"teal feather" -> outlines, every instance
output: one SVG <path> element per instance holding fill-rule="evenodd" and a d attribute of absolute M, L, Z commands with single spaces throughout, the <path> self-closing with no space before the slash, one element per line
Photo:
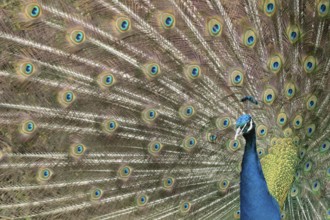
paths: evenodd
<path fill-rule="evenodd" d="M 304 0 L 290 1 L 268 0 L 253 1 L 225 0 L 133 0 L 129 1 L 107 0 L 75 0 L 65 1 L 27 0 L 7 0 L 0 3 L 0 219 L 199 219 L 239 219 L 241 215 L 240 206 L 240 174 L 245 142 L 241 136 L 234 140 L 236 119 L 243 114 L 251 115 L 256 125 L 257 151 L 261 161 L 273 152 L 279 137 L 291 138 L 296 147 L 299 162 L 294 168 L 293 181 L 290 185 L 281 211 L 282 219 L 324 220 L 330 218 L 329 170 L 330 166 L 329 88 L 330 82 L 329 0 Z M 241 103 L 242 99 L 251 101 Z"/>

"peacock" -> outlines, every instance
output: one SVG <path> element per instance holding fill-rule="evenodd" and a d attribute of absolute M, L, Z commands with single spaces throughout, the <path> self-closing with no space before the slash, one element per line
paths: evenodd
<path fill-rule="evenodd" d="M 330 219 L 330 27 L 330 0 L 324 0 L 118 0 L 1 0 L 0 8 L 0 219 L 162 219 L 323 220 Z"/>

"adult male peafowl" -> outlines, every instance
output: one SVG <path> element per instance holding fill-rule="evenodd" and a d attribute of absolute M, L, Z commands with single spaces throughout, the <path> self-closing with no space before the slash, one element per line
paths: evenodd
<path fill-rule="evenodd" d="M 330 125 L 329 103 L 330 69 L 330 0 L 161 0 L 1 0 L 0 8 L 0 219 L 217 219 L 268 220 L 275 219 L 298 220 L 330 220 Z"/>

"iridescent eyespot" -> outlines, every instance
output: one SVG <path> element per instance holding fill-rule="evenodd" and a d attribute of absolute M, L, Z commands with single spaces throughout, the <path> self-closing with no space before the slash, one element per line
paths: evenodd
<path fill-rule="evenodd" d="M 120 17 L 116 19 L 116 27 L 118 31 L 122 33 L 125 32 L 129 31 L 131 28 L 131 23 L 130 19 L 129 19 L 125 17 Z"/>
<path fill-rule="evenodd" d="M 311 171 L 313 164 L 309 161 L 305 163 L 304 166 L 304 171 L 307 172 Z"/>
<path fill-rule="evenodd" d="M 22 123 L 20 128 L 21 132 L 25 133 L 26 134 L 32 134 L 36 129 L 36 123 L 35 125 L 34 121 L 30 120 L 26 120 L 28 121 L 25 121 Z"/>
<path fill-rule="evenodd" d="M 329 150 L 330 146 L 330 142 L 329 141 L 325 141 L 321 144 L 320 148 L 320 152 L 323 153 L 327 152 Z"/>
<path fill-rule="evenodd" d="M 317 101 L 317 97 L 314 95 L 313 95 L 309 97 L 306 104 L 308 110 L 312 110 L 315 109 Z"/>
<path fill-rule="evenodd" d="M 106 72 L 102 72 L 104 73 L 101 73 L 98 77 L 97 81 L 100 86 L 106 88 L 113 86 L 115 82 L 115 78 L 114 77 L 111 73 Z"/>
<path fill-rule="evenodd" d="M 251 48 L 253 48 L 255 46 L 257 39 L 256 33 L 252 30 L 250 29 L 246 31 L 245 32 L 243 37 L 243 41 L 245 45 Z"/>
<path fill-rule="evenodd" d="M 292 83 L 287 83 L 285 86 L 285 97 L 288 99 L 290 99 L 294 97 L 296 90 L 296 88 L 294 84 Z"/>
<path fill-rule="evenodd" d="M 163 179 L 162 182 L 163 188 L 168 190 L 169 189 L 170 189 L 174 186 L 175 180 L 173 177 L 167 177 Z"/>
<path fill-rule="evenodd" d="M 103 191 L 101 189 L 97 188 L 96 188 L 92 190 L 91 191 L 91 199 L 93 200 L 97 200 L 101 198 L 103 194 Z"/>
<path fill-rule="evenodd" d="M 278 113 L 277 120 L 277 124 L 281 127 L 285 126 L 287 122 L 287 115 L 284 113 L 280 113 L 279 115 Z"/>
<path fill-rule="evenodd" d="M 191 203 L 187 201 L 182 201 L 180 204 L 179 209 L 181 213 L 181 214 L 185 214 L 190 211 L 191 207 Z"/>
<path fill-rule="evenodd" d="M 118 172 L 120 177 L 123 178 L 128 178 L 131 174 L 132 169 L 128 166 L 124 166 L 120 168 L 119 168 Z"/>
<path fill-rule="evenodd" d="M 226 144 L 228 149 L 235 152 L 235 150 L 236 152 L 239 148 L 240 150 L 241 144 L 239 140 L 231 140 L 226 142 L 228 143 Z"/>
<path fill-rule="evenodd" d="M 265 155 L 265 149 L 262 148 L 258 148 L 257 151 L 259 158 L 260 158 Z"/>
<path fill-rule="evenodd" d="M 290 197 L 296 197 L 298 195 L 299 191 L 299 189 L 295 186 L 294 185 L 291 189 L 290 195 L 292 196 Z"/>
<path fill-rule="evenodd" d="M 175 21 L 176 23 L 175 17 L 171 14 L 167 13 L 163 13 L 161 16 L 161 23 L 163 27 L 163 28 L 168 29 L 175 27 Z"/>
<path fill-rule="evenodd" d="M 315 129 L 315 125 L 313 124 L 309 125 L 308 125 L 306 129 L 306 135 L 309 137 L 314 133 Z"/>
<path fill-rule="evenodd" d="M 289 128 L 287 128 L 283 131 L 284 135 L 284 137 L 289 138 L 287 137 L 291 137 L 293 133 L 292 129 L 288 127 Z"/>
<path fill-rule="evenodd" d="M 287 30 L 287 35 L 289 39 L 290 43 L 294 44 L 295 43 L 300 39 L 300 32 L 299 28 L 295 25 L 292 25 L 288 27 Z"/>
<path fill-rule="evenodd" d="M 142 194 L 140 196 L 139 194 L 136 198 L 136 200 L 137 206 L 141 207 L 146 205 L 148 201 L 148 197 L 146 195 Z"/>
<path fill-rule="evenodd" d="M 72 43 L 77 44 L 82 44 L 80 43 L 84 42 L 85 38 L 85 35 L 84 31 L 80 30 L 75 30 L 71 32 L 70 35 L 70 39 Z"/>
<path fill-rule="evenodd" d="M 24 77 L 31 76 L 35 71 L 35 69 L 34 64 L 30 63 L 23 63 L 20 67 L 19 73 L 20 71 L 21 75 L 26 76 Z"/>
<path fill-rule="evenodd" d="M 265 1 L 264 6 L 264 13 L 268 16 L 273 16 L 276 11 L 276 4 L 274 0 L 267 0 L 269 1 Z"/>
<path fill-rule="evenodd" d="M 72 91 L 68 90 L 63 90 L 65 91 L 60 91 L 58 94 L 58 100 L 61 105 L 65 107 L 69 106 L 71 104 L 75 101 L 76 97 L 76 96 Z"/>
<path fill-rule="evenodd" d="M 108 120 L 106 120 L 103 124 L 103 126 L 106 132 L 111 133 L 113 133 L 118 127 L 118 122 L 112 119 Z"/>
<path fill-rule="evenodd" d="M 321 0 L 318 5 L 317 7 L 318 15 L 321 17 L 327 17 L 325 16 L 329 15 L 329 4 L 330 6 L 329 0 Z"/>
<path fill-rule="evenodd" d="M 297 170 L 295 174 L 295 175 L 296 180 L 300 180 L 299 179 L 302 175 L 300 170 Z"/>
<path fill-rule="evenodd" d="M 276 98 L 276 96 L 274 90 L 270 88 L 269 88 L 265 90 L 263 94 L 263 100 L 265 104 L 271 105 L 274 101 Z"/>
<path fill-rule="evenodd" d="M 163 146 L 160 142 L 156 141 L 153 141 L 149 143 L 148 146 L 148 152 L 153 155 L 156 156 L 158 156 Z"/>
<path fill-rule="evenodd" d="M 183 105 L 185 106 L 181 106 L 179 110 L 179 114 L 181 117 L 181 118 L 185 120 L 190 118 L 195 114 L 195 110 L 193 106 L 189 105 Z"/>
<path fill-rule="evenodd" d="M 259 125 L 257 128 L 257 135 L 260 137 L 265 137 L 267 135 L 268 131 L 267 127 L 264 125 Z"/>
<path fill-rule="evenodd" d="M 71 146 L 71 152 L 72 156 L 76 157 L 80 157 L 80 156 L 84 155 L 84 154 L 86 150 L 86 149 L 85 145 L 81 144 L 75 144 Z"/>
<path fill-rule="evenodd" d="M 190 151 L 191 150 L 197 145 L 197 141 L 196 138 L 195 138 L 191 136 L 187 136 L 184 140 L 183 143 L 183 147 L 186 151 Z"/>
<path fill-rule="evenodd" d="M 27 6 L 25 10 L 26 15 L 30 18 L 34 19 L 40 17 L 42 11 L 40 5 L 35 3 L 34 3 L 27 5 Z"/>
<path fill-rule="evenodd" d="M 190 65 L 186 66 L 184 71 L 186 76 L 190 79 L 194 80 L 195 79 L 199 78 L 201 74 L 201 71 L 200 66 L 196 65 Z"/>
<path fill-rule="evenodd" d="M 244 76 L 242 72 L 238 70 L 235 70 L 231 72 L 230 76 L 231 84 L 234 86 L 242 86 L 244 81 Z"/>
<path fill-rule="evenodd" d="M 230 181 L 227 179 L 221 179 L 223 180 L 219 181 L 218 185 L 218 189 L 222 192 L 224 192 L 228 189 L 230 185 Z"/>
<path fill-rule="evenodd" d="M 293 139 L 293 141 L 295 145 L 299 145 L 300 143 L 300 138 L 297 136 L 296 135 Z"/>
<path fill-rule="evenodd" d="M 207 140 L 212 143 L 215 143 L 217 139 L 217 138 L 216 134 L 215 134 L 211 132 L 207 132 L 206 137 L 207 135 Z"/>
<path fill-rule="evenodd" d="M 46 168 L 41 168 L 38 170 L 37 179 L 40 181 L 46 181 L 50 179 L 53 174 L 53 173 L 50 169 Z"/>
<path fill-rule="evenodd" d="M 149 63 L 144 65 L 144 72 L 148 78 L 154 78 L 160 74 L 160 68 L 158 64 L 154 63 Z"/>
<path fill-rule="evenodd" d="M 222 130 L 228 128 L 231 124 L 231 119 L 228 117 L 223 117 L 221 118 L 217 118 L 216 121 L 216 127 Z"/>
<path fill-rule="evenodd" d="M 268 62 L 268 66 L 270 70 L 271 71 L 276 74 L 277 73 L 281 71 L 282 67 L 282 60 L 280 56 L 278 55 L 273 55 L 269 60 Z"/>
<path fill-rule="evenodd" d="M 235 212 L 234 210 L 234 219 L 240 219 L 240 210 L 236 210 Z"/>
<path fill-rule="evenodd" d="M 283 219 L 284 220 L 286 216 L 285 213 L 281 213 L 281 219 Z"/>
<path fill-rule="evenodd" d="M 320 191 L 321 185 L 319 181 L 317 180 L 316 180 L 312 182 L 311 187 L 311 188 L 314 193 L 316 193 Z"/>
<path fill-rule="evenodd" d="M 222 32 L 223 26 L 221 22 L 217 19 L 215 18 L 213 18 L 209 20 L 207 25 L 209 34 L 212 36 L 220 36 Z"/>
<path fill-rule="evenodd" d="M 306 73 L 311 73 L 315 71 L 316 69 L 317 64 L 316 59 L 316 58 L 312 56 L 308 56 L 304 59 L 303 63 L 304 69 Z"/>
<path fill-rule="evenodd" d="M 271 139 L 271 144 L 272 146 L 276 145 L 277 141 L 277 137 L 276 139 L 275 137 Z"/>
<path fill-rule="evenodd" d="M 299 114 L 298 116 L 297 114 L 293 120 L 292 124 L 295 129 L 298 129 L 302 127 L 303 123 L 303 119 L 301 115 Z"/>
<path fill-rule="evenodd" d="M 306 150 L 304 149 L 300 149 L 299 154 L 298 154 L 300 159 L 304 158 L 305 154 L 306 154 Z"/>
<path fill-rule="evenodd" d="M 151 123 L 155 121 L 158 116 L 158 112 L 154 109 L 145 109 L 142 113 L 142 119 L 147 123 Z"/>

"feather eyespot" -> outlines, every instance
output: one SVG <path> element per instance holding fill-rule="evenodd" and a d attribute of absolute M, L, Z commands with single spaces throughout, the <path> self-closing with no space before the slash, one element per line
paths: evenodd
<path fill-rule="evenodd" d="M 213 18 L 209 20 L 207 25 L 208 27 L 208 31 L 210 35 L 216 37 L 221 35 L 222 31 L 222 27 L 223 27 L 221 22 L 217 19 L 215 18 Z"/>
<path fill-rule="evenodd" d="M 315 125 L 314 124 L 310 124 L 312 125 L 307 126 L 306 131 L 306 135 L 309 137 L 314 133 L 315 129 Z"/>
<path fill-rule="evenodd" d="M 92 190 L 91 193 L 91 199 L 94 200 L 98 200 L 102 197 L 103 193 L 103 191 L 101 189 L 97 188 L 96 188 Z"/>
<path fill-rule="evenodd" d="M 251 48 L 253 48 L 255 46 L 257 39 L 256 33 L 252 30 L 250 29 L 246 31 L 245 32 L 243 37 L 243 41 L 245 45 Z"/>
<path fill-rule="evenodd" d="M 175 21 L 176 23 L 175 17 L 171 14 L 167 13 L 163 13 L 161 16 L 161 23 L 163 27 L 163 28 L 168 29 L 170 29 L 175 27 Z"/>
<path fill-rule="evenodd" d="M 309 161 L 305 163 L 304 166 L 304 171 L 307 172 L 311 171 L 313 165 L 311 165 L 313 164 Z"/>
<path fill-rule="evenodd" d="M 80 44 L 85 41 L 85 32 L 81 30 L 75 30 L 71 32 L 70 35 L 70 39 L 72 43 L 78 45 L 76 44 Z"/>
<path fill-rule="evenodd" d="M 265 137 L 267 135 L 268 131 L 267 127 L 264 125 L 259 125 L 257 128 L 257 135 L 260 137 Z"/>
<path fill-rule="evenodd" d="M 238 210 L 234 212 L 234 219 L 240 219 L 240 210 Z"/>
<path fill-rule="evenodd" d="M 216 121 L 216 127 L 222 130 L 227 128 L 231 126 L 231 119 L 228 117 L 223 117 L 221 118 L 217 118 Z"/>
<path fill-rule="evenodd" d="M 301 115 L 300 114 L 294 117 L 296 118 L 293 119 L 293 123 L 292 124 L 295 129 L 298 129 L 302 127 L 303 123 L 303 119 Z"/>
<path fill-rule="evenodd" d="M 160 142 L 156 141 L 152 141 L 154 142 L 150 142 L 148 145 L 148 149 L 149 153 L 155 156 L 158 156 L 160 152 L 163 147 L 163 146 Z"/>
<path fill-rule="evenodd" d="M 313 95 L 309 97 L 306 104 L 308 110 L 312 110 L 315 109 L 317 101 L 317 97 L 314 95 Z"/>
<path fill-rule="evenodd" d="M 50 169 L 46 168 L 41 168 L 38 170 L 37 179 L 40 181 L 46 181 L 50 179 L 52 177 L 53 173 Z"/>
<path fill-rule="evenodd" d="M 187 136 L 184 140 L 183 143 L 183 147 L 186 151 L 190 151 L 191 150 L 197 145 L 197 141 L 196 138 L 195 138 L 191 136 Z"/>
<path fill-rule="evenodd" d="M 155 63 L 149 63 L 144 65 L 144 72 L 149 79 L 151 79 L 157 77 L 157 76 L 160 75 L 160 71 L 161 73 L 159 65 Z"/>
<path fill-rule="evenodd" d="M 263 94 L 263 100 L 265 104 L 271 105 L 274 101 L 276 97 L 275 92 L 274 90 L 269 88 L 270 89 L 266 89 Z"/>
<path fill-rule="evenodd" d="M 276 4 L 274 0 L 267 0 L 269 1 L 265 1 L 264 6 L 264 13 L 268 16 L 270 17 L 274 15 L 276 11 Z"/>
<path fill-rule="evenodd" d="M 136 198 L 136 200 L 137 206 L 142 207 L 146 205 L 148 201 L 148 197 L 146 195 L 142 194 L 140 196 L 139 194 Z"/>
<path fill-rule="evenodd" d="M 321 0 L 318 5 L 317 7 L 318 15 L 321 17 L 327 17 L 325 16 L 329 15 L 329 4 L 330 6 L 329 0 Z"/>
<path fill-rule="evenodd" d="M 128 166 L 124 166 L 120 168 L 118 172 L 120 177 L 126 179 L 131 175 L 132 169 Z"/>
<path fill-rule="evenodd" d="M 315 71 L 316 69 L 316 58 L 312 56 L 308 56 L 304 59 L 303 66 L 304 64 L 304 69 L 306 73 L 311 73 Z"/>
<path fill-rule="evenodd" d="M 173 188 L 175 181 L 176 180 L 172 177 L 167 177 L 163 179 L 162 184 L 164 189 L 169 190 Z"/>
<path fill-rule="evenodd" d="M 300 36 L 300 32 L 299 28 L 295 25 L 292 25 L 288 27 L 287 31 L 287 35 L 291 44 L 293 44 L 297 42 L 299 40 Z"/>
<path fill-rule="evenodd" d="M 299 189 L 295 186 L 294 185 L 291 189 L 290 195 L 292 196 L 290 197 L 296 197 L 299 193 Z"/>
<path fill-rule="evenodd" d="M 311 188 L 314 193 L 318 193 L 320 191 L 321 187 L 321 185 L 319 181 L 317 180 L 316 180 L 312 182 L 311 187 Z"/>
<path fill-rule="evenodd" d="M 119 17 L 118 19 L 117 17 L 116 23 L 116 27 L 119 32 L 123 33 L 129 31 L 131 28 L 131 23 L 130 19 L 129 19 L 126 17 Z"/>
<path fill-rule="evenodd" d="M 142 119 L 147 123 L 151 123 L 155 121 L 158 116 L 158 112 L 154 109 L 145 109 L 142 113 Z"/>
<path fill-rule="evenodd" d="M 21 124 L 20 128 L 21 132 L 23 132 L 25 134 L 30 134 L 34 133 L 35 129 L 36 131 L 36 126 L 35 122 L 31 120 L 26 120 L 28 121 L 25 121 Z"/>
<path fill-rule="evenodd" d="M 241 144 L 239 140 L 231 140 L 227 142 L 227 148 L 232 151 L 234 152 L 238 150 L 239 148 L 240 150 Z"/>
<path fill-rule="evenodd" d="M 287 122 L 287 115 L 284 113 L 280 113 L 277 117 L 277 124 L 281 127 L 285 126 Z"/>
<path fill-rule="evenodd" d="M 77 157 L 77 158 L 83 155 L 84 155 L 84 154 L 86 150 L 86 146 L 82 144 L 74 144 L 76 145 L 72 145 L 71 148 L 71 152 L 72 156 Z"/>
<path fill-rule="evenodd" d="M 28 5 L 27 6 L 25 10 L 26 14 L 29 18 L 30 18 L 34 19 L 40 17 L 42 11 L 40 5 L 35 3 L 33 3 Z"/>
<path fill-rule="evenodd" d="M 269 59 L 268 64 L 270 71 L 271 71 L 276 74 L 277 73 L 281 71 L 282 67 L 282 60 L 280 56 L 278 55 L 274 55 Z"/>
<path fill-rule="evenodd" d="M 288 100 L 289 99 L 293 98 L 296 92 L 296 89 L 294 84 L 292 83 L 287 83 L 285 86 L 285 96 Z"/>
<path fill-rule="evenodd" d="M 195 113 L 195 108 L 191 105 L 183 105 L 185 106 L 181 106 L 179 110 L 179 114 L 182 119 L 186 120 L 192 117 Z"/>
<path fill-rule="evenodd" d="M 235 70 L 231 72 L 230 76 L 231 84 L 234 86 L 242 86 L 244 81 L 244 76 L 242 72 L 238 70 Z"/>
<path fill-rule="evenodd" d="M 187 201 L 182 201 L 180 204 L 179 209 L 181 214 L 186 214 L 190 211 L 191 207 L 191 203 Z"/>
<path fill-rule="evenodd" d="M 119 126 L 117 121 L 116 121 L 112 119 L 108 120 L 106 120 L 103 124 L 104 130 L 108 133 L 112 133 L 116 130 L 117 130 Z"/>
<path fill-rule="evenodd" d="M 230 185 L 230 181 L 227 179 L 223 179 L 218 183 L 218 187 L 219 191 L 224 192 L 228 189 Z"/>
<path fill-rule="evenodd" d="M 27 77 L 32 75 L 32 73 L 33 75 L 35 71 L 35 67 L 34 64 L 30 63 L 24 63 L 22 64 L 21 65 L 19 71 L 19 73 L 23 76 Z"/>
<path fill-rule="evenodd" d="M 320 152 L 323 153 L 328 151 L 330 147 L 330 142 L 328 141 L 326 141 L 322 143 L 320 147 Z"/>
<path fill-rule="evenodd" d="M 194 80 L 200 77 L 201 73 L 201 70 L 199 66 L 197 65 L 189 65 L 185 67 L 185 74 L 189 79 Z"/>

